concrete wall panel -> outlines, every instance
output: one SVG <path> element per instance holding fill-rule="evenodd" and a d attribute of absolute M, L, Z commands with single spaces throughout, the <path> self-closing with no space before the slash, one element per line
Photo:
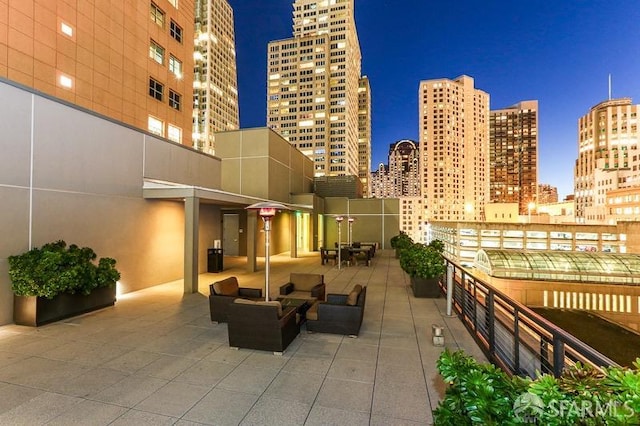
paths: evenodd
<path fill-rule="evenodd" d="M 13 299 L 13 294 L 11 290 L 11 283 L 8 274 L 8 265 L 7 260 L 8 256 L 18 254 L 28 249 L 29 221 L 29 194 L 28 189 L 6 187 L 0 186 L 0 200 L 2 200 L 2 208 L 0 208 L 0 233 L 2 240 L 0 247 L 0 324 L 4 324 L 12 322 Z"/>
<path fill-rule="evenodd" d="M 81 246 L 88 246 L 94 249 L 99 257 L 113 257 L 118 261 L 117 266 L 122 274 L 121 281 L 125 292 L 140 289 L 153 285 L 182 278 L 184 234 L 184 215 L 183 204 L 169 201 L 147 201 L 135 198 L 114 198 L 74 193 L 62 193 L 47 191 L 39 191 L 34 194 L 33 245 L 38 246 L 52 241 L 61 240 Z"/>
<path fill-rule="evenodd" d="M 35 107 L 34 144 L 34 186 L 38 188 L 48 188 L 53 190 L 133 196 L 140 196 L 142 188 L 142 134 L 130 129 L 68 107 L 48 99 L 36 97 Z"/>
<path fill-rule="evenodd" d="M 223 163 L 223 172 L 221 178 L 221 186 L 222 190 L 234 193 L 241 193 L 242 183 L 242 175 L 243 161 L 237 157 L 233 159 L 226 159 Z"/>
<path fill-rule="evenodd" d="M 219 159 L 202 154 L 195 155 L 193 150 L 182 145 L 169 143 L 151 136 L 145 136 L 145 154 L 144 177 L 150 179 L 155 179 L 197 186 L 212 188 L 219 188 L 221 183 L 221 163 Z"/>
<path fill-rule="evenodd" d="M 183 278 L 184 269 L 184 204 L 179 201 L 146 200 L 142 198 L 144 160 L 155 178 L 182 184 L 219 188 L 220 160 L 191 150 L 150 137 L 143 133 L 0 82 L 0 95 L 14 103 L 10 109 L 0 106 L 0 148 L 4 149 L 0 163 L 0 198 L 4 202 L 0 214 L 0 234 L 4 240 L 0 247 L 0 325 L 12 322 L 12 295 L 6 260 L 9 255 L 22 253 L 32 247 L 58 240 L 93 248 L 99 257 L 114 257 L 121 274 L 121 290 L 127 292 Z M 216 205 L 202 205 L 200 218 L 199 271 L 206 272 L 206 248 L 221 237 L 220 210 Z M 153 141 L 147 145 L 148 159 L 143 157 L 145 137 Z M 31 99 L 34 95 L 33 130 L 31 134 Z M 32 169 L 29 150 L 32 137 L 34 149 Z M 31 189 L 29 178 L 32 170 L 35 178 Z"/>
<path fill-rule="evenodd" d="M 30 177 L 29 172 L 31 136 L 31 110 L 32 96 L 28 93 L 4 84 L 0 84 L 0 118 L 0 153 L 0 184 L 23 186 L 28 186 Z"/>
<path fill-rule="evenodd" d="M 290 202 L 291 198 L 290 194 L 294 192 L 291 187 L 291 175 L 290 170 L 286 164 L 270 159 L 269 164 L 269 182 L 278 182 L 278 184 L 273 184 L 269 185 L 269 198 L 275 200 L 283 202 Z"/>

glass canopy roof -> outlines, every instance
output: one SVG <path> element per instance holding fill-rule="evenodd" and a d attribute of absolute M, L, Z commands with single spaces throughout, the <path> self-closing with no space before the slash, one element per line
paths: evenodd
<path fill-rule="evenodd" d="M 474 267 L 485 272 L 490 276 L 500 278 L 539 280 L 571 281 L 605 283 L 614 284 L 640 284 L 640 255 L 636 254 L 607 253 L 601 252 L 549 251 L 529 251 L 490 249 L 479 249 L 475 257 Z"/>

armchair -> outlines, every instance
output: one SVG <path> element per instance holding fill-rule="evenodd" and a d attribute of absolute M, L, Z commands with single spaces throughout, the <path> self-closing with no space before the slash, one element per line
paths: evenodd
<path fill-rule="evenodd" d="M 372 257 L 373 257 L 372 248 L 362 248 L 359 243 L 357 248 L 355 245 L 355 242 L 352 251 L 352 260 L 355 266 L 359 261 L 363 261 L 366 265 L 366 266 L 370 266 Z"/>
<path fill-rule="evenodd" d="M 351 337 L 357 337 L 362 323 L 366 298 L 366 288 L 356 284 L 350 294 L 328 294 L 326 302 L 316 302 L 306 313 L 306 327 L 308 332 L 321 332 L 348 335 Z"/>
<path fill-rule="evenodd" d="M 289 282 L 280 287 L 280 295 L 290 298 L 295 298 L 304 299 L 315 298 L 319 300 L 325 300 L 325 292 L 324 275 L 320 274 L 298 273 L 291 273 L 290 276 Z"/>
<path fill-rule="evenodd" d="M 219 323 L 222 322 L 227 322 L 227 316 L 228 306 L 237 298 L 246 298 L 252 300 L 262 300 L 262 289 L 256 289 L 239 287 L 237 277 L 233 276 L 223 280 L 215 282 L 210 285 L 209 305 L 210 309 L 211 321 Z"/>
<path fill-rule="evenodd" d="M 255 302 L 244 299 L 236 299 L 234 303 L 229 305 L 228 314 L 228 338 L 230 347 L 272 351 L 277 354 L 283 352 L 299 333 L 299 326 L 296 321 L 296 309 L 292 307 L 287 308 L 283 311 L 280 302 L 275 301 L 265 302 Z"/>

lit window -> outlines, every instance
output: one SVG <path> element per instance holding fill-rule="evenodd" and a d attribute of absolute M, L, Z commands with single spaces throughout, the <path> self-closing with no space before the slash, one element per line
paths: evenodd
<path fill-rule="evenodd" d="M 163 97 L 163 90 L 164 88 L 162 84 L 156 80 L 152 78 L 150 78 L 149 83 L 149 95 L 160 101 L 162 101 Z"/>
<path fill-rule="evenodd" d="M 181 110 L 181 95 L 177 93 L 172 90 L 169 90 L 169 106 L 177 110 Z"/>
<path fill-rule="evenodd" d="M 174 6 L 176 8 L 178 8 L 178 0 L 168 0 L 170 4 Z"/>
<path fill-rule="evenodd" d="M 69 25 L 63 22 L 60 25 L 60 29 L 62 33 L 70 37 L 73 37 L 73 28 Z"/>
<path fill-rule="evenodd" d="M 169 60 L 169 70 L 178 78 L 182 78 L 182 65 L 181 61 L 180 61 L 172 55 L 170 55 Z"/>
<path fill-rule="evenodd" d="M 162 121 L 154 117 L 150 116 L 148 118 L 148 131 L 151 133 L 156 134 L 160 136 L 163 136 L 163 131 L 164 125 Z"/>
<path fill-rule="evenodd" d="M 73 80 L 69 77 L 65 75 L 60 75 L 59 78 L 59 83 L 62 87 L 71 89 L 73 85 Z"/>
<path fill-rule="evenodd" d="M 167 134 L 168 139 L 174 142 L 181 143 L 182 136 L 182 131 L 180 128 L 170 124 L 168 126 L 168 136 Z"/>
<path fill-rule="evenodd" d="M 170 23 L 170 34 L 174 39 L 180 43 L 182 43 L 182 37 L 183 31 L 182 29 L 175 21 L 171 20 Z"/>
<path fill-rule="evenodd" d="M 159 63 L 159 64 L 163 64 L 164 62 L 164 57 L 165 49 L 154 41 L 152 39 L 150 42 L 150 47 L 149 54 L 150 58 Z"/>
<path fill-rule="evenodd" d="M 151 2 L 150 13 L 151 20 L 161 27 L 164 27 L 165 19 L 165 14 L 158 6 Z"/>

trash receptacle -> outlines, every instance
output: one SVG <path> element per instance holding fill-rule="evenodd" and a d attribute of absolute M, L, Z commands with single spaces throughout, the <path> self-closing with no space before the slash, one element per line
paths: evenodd
<path fill-rule="evenodd" d="M 208 248 L 208 256 L 207 271 L 215 273 L 223 271 L 223 250 L 220 248 Z"/>

